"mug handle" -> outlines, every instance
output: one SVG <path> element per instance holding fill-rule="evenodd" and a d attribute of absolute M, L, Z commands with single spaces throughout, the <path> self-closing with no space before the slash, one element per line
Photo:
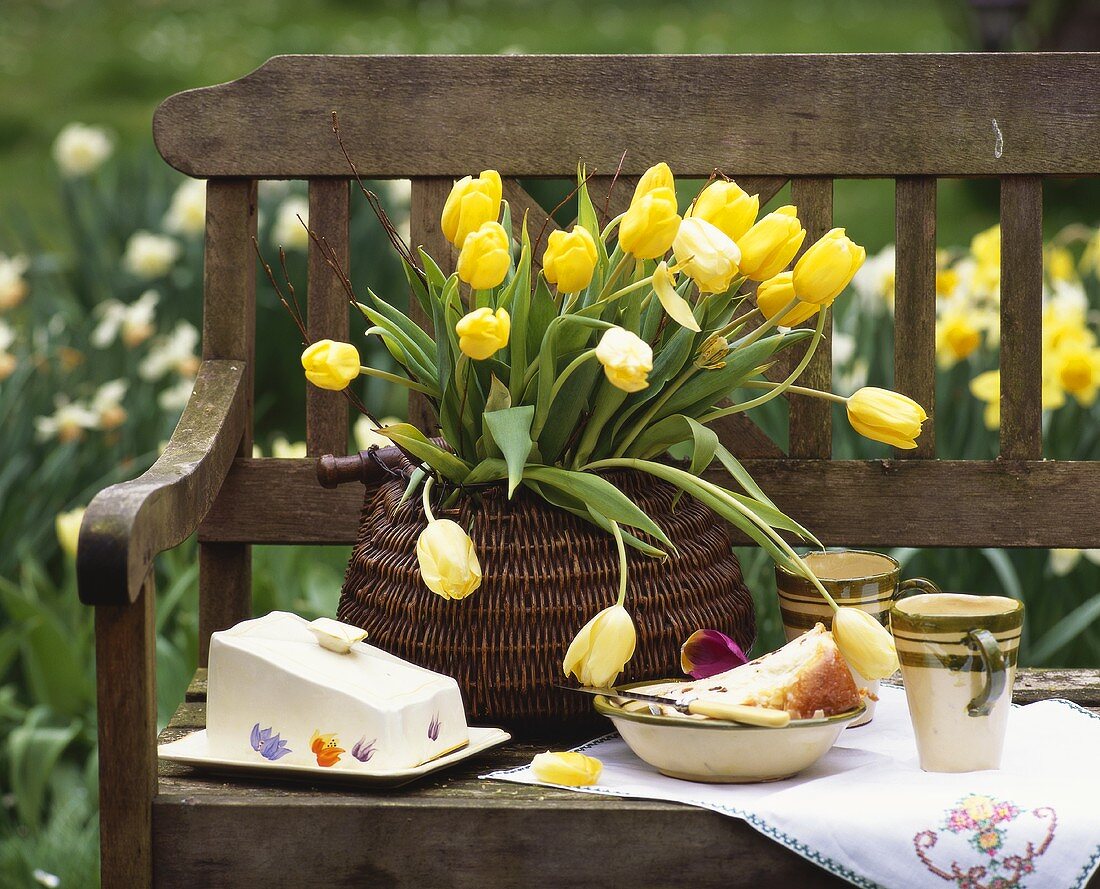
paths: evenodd
<path fill-rule="evenodd" d="M 900 581 L 897 591 L 894 597 L 894 601 L 914 595 L 924 593 L 929 593 L 938 594 L 942 592 L 941 588 L 934 582 L 926 578 L 920 577 L 914 577 Z"/>
<path fill-rule="evenodd" d="M 977 629 L 967 632 L 967 638 L 972 645 L 976 647 L 986 676 L 981 692 L 969 703 L 967 711 L 969 716 L 974 717 L 987 716 L 1006 689 L 1007 679 L 1004 654 L 994 636 L 987 629 Z"/>

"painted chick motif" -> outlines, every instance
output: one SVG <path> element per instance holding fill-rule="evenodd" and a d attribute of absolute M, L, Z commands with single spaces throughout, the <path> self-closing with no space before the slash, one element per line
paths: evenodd
<path fill-rule="evenodd" d="M 324 767 L 330 767 L 339 762 L 341 755 L 347 751 L 338 746 L 338 742 L 334 734 L 323 734 L 315 730 L 310 738 L 310 749 L 316 756 L 318 765 Z"/>

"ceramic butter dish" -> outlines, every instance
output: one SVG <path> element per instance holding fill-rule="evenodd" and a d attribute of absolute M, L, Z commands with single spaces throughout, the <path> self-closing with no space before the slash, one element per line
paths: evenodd
<path fill-rule="evenodd" d="M 461 694 L 454 679 L 408 663 L 362 641 L 363 631 L 327 618 L 312 622 L 290 613 L 274 612 L 212 635 L 209 660 L 207 726 L 209 752 L 214 756 L 237 760 L 246 757 L 287 766 L 314 766 L 359 772 L 381 772 L 414 768 L 468 744 L 469 736 Z"/>

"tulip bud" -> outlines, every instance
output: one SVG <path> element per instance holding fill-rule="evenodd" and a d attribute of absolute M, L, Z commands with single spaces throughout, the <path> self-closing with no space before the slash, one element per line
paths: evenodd
<path fill-rule="evenodd" d="M 673 244 L 674 253 L 680 266 L 687 275 L 692 278 L 703 293 L 724 293 L 738 274 L 738 264 L 741 258 L 740 251 L 735 243 L 718 228 L 702 219 L 693 217 L 682 220 Z"/>
<path fill-rule="evenodd" d="M 652 277 L 652 286 L 664 310 L 671 318 L 684 327 L 697 332 L 701 330 L 688 302 L 675 291 L 675 277 L 665 262 L 661 261 L 655 270 Z"/>
<path fill-rule="evenodd" d="M 736 242 L 751 228 L 755 221 L 759 210 L 759 199 L 757 195 L 750 196 L 739 187 L 735 182 L 718 180 L 707 186 L 700 194 L 685 216 L 702 219 L 712 224 Z"/>
<path fill-rule="evenodd" d="M 597 759 L 575 751 L 561 752 L 546 752 L 534 756 L 530 767 L 535 778 L 542 782 L 564 786 L 590 786 L 597 782 L 602 771 L 602 763 Z"/>
<path fill-rule="evenodd" d="M 719 631 L 711 629 L 702 629 L 692 634 L 681 648 L 681 665 L 682 671 L 696 679 L 704 679 L 717 674 L 722 673 L 747 663 L 747 658 L 738 644 L 732 639 Z"/>
<path fill-rule="evenodd" d="M 899 393 L 875 387 L 863 387 L 847 399 L 847 415 L 852 427 L 864 437 L 904 449 L 916 448 L 915 439 L 919 436 L 923 422 L 927 419 L 927 414 L 917 402 Z"/>
<path fill-rule="evenodd" d="M 638 259 L 653 259 L 664 255 L 672 245 L 680 225 L 675 193 L 671 187 L 656 187 L 634 199 L 620 222 L 619 233 L 619 244 L 624 252 Z"/>
<path fill-rule="evenodd" d="M 319 388 L 334 391 L 341 391 L 347 388 L 350 382 L 359 376 L 361 364 L 358 351 L 353 344 L 325 339 L 314 343 L 305 349 L 300 358 L 307 380 Z"/>
<path fill-rule="evenodd" d="M 446 599 L 459 600 L 471 595 L 481 584 L 482 572 L 472 540 L 456 522 L 445 519 L 431 521 L 418 537 L 416 549 L 421 575 L 428 589 Z"/>
<path fill-rule="evenodd" d="M 583 685 L 602 688 L 611 686 L 633 655 L 636 643 L 636 633 L 630 615 L 622 605 L 617 604 L 601 611 L 582 628 L 568 648 L 563 665 L 565 676 L 574 675 Z"/>
<path fill-rule="evenodd" d="M 587 287 L 592 279 L 597 260 L 597 250 L 595 242 L 590 232 L 582 226 L 576 225 L 571 232 L 555 231 L 549 235 L 547 248 L 543 260 L 543 269 L 547 281 L 552 284 L 556 284 L 560 293 L 576 293 Z"/>
<path fill-rule="evenodd" d="M 55 528 L 58 541 L 63 552 L 70 557 L 76 557 L 79 534 L 84 515 L 85 509 L 81 507 L 57 515 L 55 521 Z"/>
<path fill-rule="evenodd" d="M 846 237 L 844 228 L 834 228 L 809 248 L 797 262 L 793 272 L 793 284 L 795 291 L 801 300 L 820 305 L 826 305 L 832 302 L 850 282 L 865 260 L 866 250 Z"/>
<path fill-rule="evenodd" d="M 832 632 L 839 649 L 850 666 L 863 677 L 871 681 L 882 679 L 892 675 L 899 667 L 898 658 L 894 641 L 888 630 L 873 615 L 854 607 L 841 607 L 833 613 Z"/>
<path fill-rule="evenodd" d="M 792 283 L 793 273 L 787 270 L 761 283 L 757 289 L 756 297 L 758 306 L 764 318 L 770 320 L 796 297 Z M 821 307 L 811 303 L 800 302 L 780 319 L 776 324 L 786 327 L 792 327 L 802 323 L 815 315 Z"/>
<path fill-rule="evenodd" d="M 487 222 L 496 221 L 499 215 L 502 196 L 502 181 L 496 170 L 487 170 L 482 172 L 476 181 L 468 175 L 455 183 L 446 201 L 441 218 L 441 227 L 446 238 L 452 243 L 460 247 L 464 244 L 466 237 Z"/>
<path fill-rule="evenodd" d="M 634 192 L 632 200 L 635 200 L 657 188 L 675 189 L 674 175 L 666 162 L 660 162 L 646 170 L 639 180 Z"/>
<path fill-rule="evenodd" d="M 497 309 L 495 315 L 490 307 L 482 307 L 466 315 L 456 323 L 456 332 L 459 337 L 459 347 L 462 352 L 474 360 L 485 360 L 508 343 L 510 332 L 510 316 L 504 308 Z"/>
<path fill-rule="evenodd" d="M 596 349 L 596 357 L 603 366 L 607 379 L 616 387 L 627 392 L 635 392 L 645 388 L 648 384 L 647 375 L 652 368 L 653 354 L 650 346 L 633 333 L 620 327 L 612 327 L 604 333 Z"/>
<path fill-rule="evenodd" d="M 490 220 L 468 235 L 462 243 L 456 269 L 459 278 L 476 290 L 488 290 L 501 284 L 506 276 L 511 262 L 511 239 L 501 224 Z"/>
<path fill-rule="evenodd" d="M 737 242 L 741 252 L 740 271 L 753 281 L 763 281 L 773 277 L 786 268 L 793 259 L 804 240 L 806 233 L 797 217 L 797 209 L 789 204 L 765 216 L 749 229 Z"/>

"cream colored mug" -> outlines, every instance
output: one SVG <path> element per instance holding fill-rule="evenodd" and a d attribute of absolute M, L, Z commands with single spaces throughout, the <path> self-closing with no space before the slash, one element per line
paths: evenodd
<path fill-rule="evenodd" d="M 1024 615 L 1023 603 L 1009 597 L 943 593 L 910 595 L 897 601 L 890 610 L 890 627 L 897 647 L 921 768 L 931 772 L 964 772 L 1000 768 Z"/>

